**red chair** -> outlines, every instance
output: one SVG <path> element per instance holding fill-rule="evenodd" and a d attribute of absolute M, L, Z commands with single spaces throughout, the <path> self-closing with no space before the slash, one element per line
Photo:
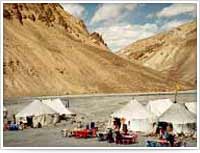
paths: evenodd
<path fill-rule="evenodd" d="M 96 131 L 97 131 L 95 127 L 93 130 L 92 128 L 92 137 L 95 138 L 96 136 Z"/>
<path fill-rule="evenodd" d="M 88 132 L 85 128 L 85 130 L 78 131 L 74 131 L 74 136 L 77 138 L 87 138 L 88 136 Z"/>

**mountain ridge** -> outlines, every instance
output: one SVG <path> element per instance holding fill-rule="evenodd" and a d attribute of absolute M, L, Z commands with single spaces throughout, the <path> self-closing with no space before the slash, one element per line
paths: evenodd
<path fill-rule="evenodd" d="M 4 97 L 33 96 L 60 95 L 74 94 L 103 93 L 116 93 L 162 91 L 170 91 L 174 90 L 175 82 L 171 79 L 167 78 L 163 75 L 160 75 L 155 71 L 134 63 L 132 63 L 110 52 L 100 35 L 94 34 L 92 38 L 91 37 L 83 23 L 80 24 L 77 19 L 62 9 L 59 4 L 18 4 L 16 8 L 16 4 L 4 4 L 4 17 L 3 21 L 4 35 L 4 59 L 3 63 L 4 81 Z M 57 14 L 61 14 L 61 23 L 67 23 L 68 30 L 60 24 L 59 15 Z M 52 10 L 52 13 L 55 17 L 54 21 L 49 13 L 43 13 L 48 11 L 43 10 Z M 190 89 L 190 87 L 186 84 L 182 84 L 182 90 Z M 98 45 L 95 41 L 99 41 Z M 27 16 L 24 20 L 23 17 Z"/>
<path fill-rule="evenodd" d="M 130 61 L 136 63 L 140 64 L 158 71 L 162 73 L 168 77 L 175 78 L 176 81 L 189 83 L 195 90 L 196 86 L 196 60 L 197 52 L 196 54 L 197 47 L 196 49 L 197 43 L 197 29 L 196 20 L 191 22 L 187 23 L 168 31 L 164 32 L 158 34 L 135 42 L 131 44 L 117 52 L 117 55 Z"/>

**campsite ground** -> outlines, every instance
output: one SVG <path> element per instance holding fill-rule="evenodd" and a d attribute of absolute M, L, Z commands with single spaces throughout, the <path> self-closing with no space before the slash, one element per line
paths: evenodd
<path fill-rule="evenodd" d="M 68 98 L 70 102 L 70 109 L 79 115 L 77 116 L 82 119 L 85 123 L 93 121 L 98 121 L 103 123 L 107 122 L 111 113 L 120 108 L 128 102 L 133 96 L 140 102 L 145 105 L 150 100 L 169 98 L 173 101 L 175 96 L 171 93 L 159 93 L 151 94 L 142 93 L 138 94 L 123 94 L 101 95 L 96 95 L 74 96 L 62 96 L 61 98 L 65 104 Z M 26 129 L 23 131 L 4 131 L 3 139 L 4 147 L 112 147 L 122 147 L 123 145 L 110 144 L 105 142 L 98 142 L 96 138 L 90 139 L 85 139 L 65 138 L 61 136 L 61 131 L 63 128 L 70 127 L 70 122 L 61 122 L 55 127 L 51 126 L 38 129 Z M 38 99 L 33 97 L 22 98 L 10 99 L 4 100 L 4 104 L 8 110 L 10 117 L 20 111 L 20 110 L 34 99 Z M 195 91 L 189 91 L 187 92 L 183 92 L 178 95 L 177 101 L 181 103 L 188 102 L 196 102 L 197 96 Z M 138 143 L 131 145 L 125 145 L 128 147 L 144 147 L 147 137 L 140 135 L 139 138 Z M 186 141 L 188 146 L 195 147 L 197 143 L 196 140 L 188 139 Z"/>

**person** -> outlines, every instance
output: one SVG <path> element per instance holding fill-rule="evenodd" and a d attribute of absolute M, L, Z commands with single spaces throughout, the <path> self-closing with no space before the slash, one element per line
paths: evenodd
<path fill-rule="evenodd" d="M 131 128 L 131 123 L 132 122 L 128 121 L 127 128 L 129 132 L 132 131 Z"/>
<path fill-rule="evenodd" d="M 9 130 L 15 131 L 13 130 L 19 130 L 19 127 L 14 121 L 10 123 L 12 124 L 9 125 Z"/>
<path fill-rule="evenodd" d="M 67 99 L 67 102 L 65 106 L 67 108 L 69 108 L 69 99 Z"/>
<path fill-rule="evenodd" d="M 19 123 L 19 130 L 23 130 L 24 128 L 24 124 L 21 120 Z"/>
<path fill-rule="evenodd" d="M 128 134 L 128 131 L 127 124 L 123 124 L 122 129 L 122 130 L 125 136 L 126 135 Z"/>
<path fill-rule="evenodd" d="M 175 146 L 174 145 L 175 139 L 175 134 L 173 132 L 173 126 L 170 122 L 170 124 L 168 124 L 165 135 L 166 140 L 169 142 L 171 147 Z"/>
<path fill-rule="evenodd" d="M 116 144 L 122 144 L 122 136 L 120 132 L 120 129 L 118 128 L 115 129 L 116 139 Z"/>
<path fill-rule="evenodd" d="M 166 135 L 165 131 L 166 132 L 163 127 L 160 127 L 159 136 L 160 139 L 164 139 L 165 137 L 165 133 Z"/>
<path fill-rule="evenodd" d="M 109 129 L 109 131 L 107 135 L 107 139 L 108 143 L 113 143 L 114 142 L 113 133 L 112 129 Z"/>

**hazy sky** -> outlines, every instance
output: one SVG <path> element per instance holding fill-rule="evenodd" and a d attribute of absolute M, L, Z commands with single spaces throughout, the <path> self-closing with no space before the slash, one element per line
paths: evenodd
<path fill-rule="evenodd" d="M 105 41 L 108 45 L 111 50 L 115 52 L 131 43 L 135 41 L 155 34 L 159 32 L 167 30 L 182 24 L 196 19 L 196 4 L 186 4 L 178 3 L 180 4 L 170 3 L 147 3 L 133 4 L 135 3 L 127 4 L 80 4 L 61 4 L 65 10 L 69 12 L 75 16 L 80 18 L 84 20 L 87 26 L 89 31 L 91 32 L 95 31 L 100 33 Z"/>

